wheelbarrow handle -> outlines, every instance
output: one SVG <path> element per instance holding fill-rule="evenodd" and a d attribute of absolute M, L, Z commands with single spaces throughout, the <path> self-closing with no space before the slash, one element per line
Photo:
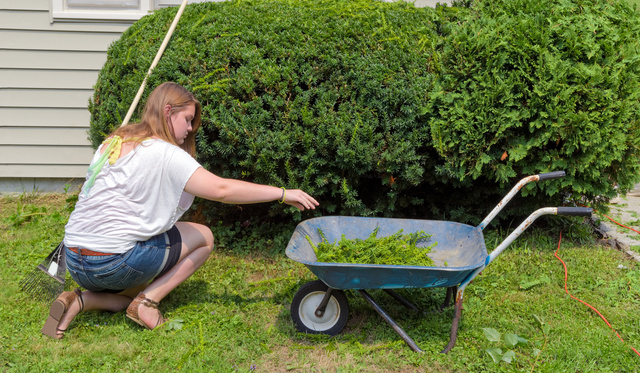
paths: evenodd
<path fill-rule="evenodd" d="M 546 173 L 538 174 L 538 181 L 561 178 L 566 176 L 566 172 L 564 171 L 553 171 L 555 172 L 550 172 Z"/>
<path fill-rule="evenodd" d="M 592 208 L 580 207 L 557 207 L 557 215 L 572 216 L 582 216 L 591 217 L 593 210 Z"/>
<path fill-rule="evenodd" d="M 525 185 L 531 182 L 535 182 L 552 179 L 561 178 L 566 175 L 565 171 L 555 171 L 551 172 L 528 176 L 520 180 L 489 214 L 478 226 L 482 231 L 493 219 L 505 206 Z"/>
<path fill-rule="evenodd" d="M 485 267 L 487 266 L 499 255 L 535 221 L 539 217 L 543 215 L 554 215 L 577 216 L 591 216 L 592 212 L 592 208 L 574 207 L 548 207 L 539 209 L 533 213 L 528 217 L 501 243 L 490 253 L 485 262 Z M 469 280 L 465 279 L 461 284 L 461 288 L 464 289 L 463 285 Z"/>

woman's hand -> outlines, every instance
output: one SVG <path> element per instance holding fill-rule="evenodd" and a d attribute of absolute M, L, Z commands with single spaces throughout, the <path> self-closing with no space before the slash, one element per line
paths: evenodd
<path fill-rule="evenodd" d="M 305 192 L 301 190 L 297 189 L 285 189 L 284 198 L 284 203 L 298 208 L 298 210 L 303 211 L 306 209 L 316 209 L 314 208 L 320 204 L 316 200 Z"/>

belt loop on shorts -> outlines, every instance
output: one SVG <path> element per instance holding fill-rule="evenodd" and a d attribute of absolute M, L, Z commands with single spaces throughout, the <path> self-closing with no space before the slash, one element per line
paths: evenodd
<path fill-rule="evenodd" d="M 68 247 L 69 250 L 75 253 L 79 253 L 80 255 L 87 256 L 106 256 L 115 255 L 117 254 L 111 253 L 98 252 L 87 249 L 80 249 L 76 247 Z"/>

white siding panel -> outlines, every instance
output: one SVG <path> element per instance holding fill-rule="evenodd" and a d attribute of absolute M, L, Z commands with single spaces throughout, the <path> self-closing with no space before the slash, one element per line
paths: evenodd
<path fill-rule="evenodd" d="M 0 164 L 4 165 L 11 164 L 18 165 L 22 164 L 27 165 L 88 165 L 93 155 L 94 151 L 90 146 L 30 146 L 0 145 Z M 58 175 L 63 178 L 66 175 Z"/>
<path fill-rule="evenodd" d="M 33 89 L 0 89 L 0 107 L 25 107 L 64 108 L 86 108 L 88 105 L 88 101 L 94 91 L 92 89 L 80 90 Z"/>
<path fill-rule="evenodd" d="M 0 9 L 21 10 L 49 10 L 49 0 L 0 0 Z"/>
<path fill-rule="evenodd" d="M 0 69 L 0 88 L 40 88 L 63 89 L 85 89 L 94 85 L 98 76 L 98 71 L 75 70 L 35 70 L 13 69 Z"/>
<path fill-rule="evenodd" d="M 66 108 L 18 108 L 14 107 L 8 108 L 0 108 L 0 124 L 7 126 L 19 126 L 62 127 L 66 127 L 72 130 L 77 127 L 85 128 L 89 126 L 90 122 L 90 114 L 87 108 L 70 109 Z"/>
<path fill-rule="evenodd" d="M 40 69 L 58 69 L 81 70 L 100 70 L 106 61 L 107 57 L 105 51 L 49 51 L 27 50 L 0 50 L 0 69 L 5 68 Z"/>
<path fill-rule="evenodd" d="M 36 31 L 0 30 L 0 38 L 1 42 L 0 47 L 7 49 L 30 50 L 58 50 L 81 51 L 106 51 L 109 45 L 120 37 L 120 33 L 80 32 Z"/>
<path fill-rule="evenodd" d="M 64 145 L 79 146 L 85 146 L 89 145 L 88 136 L 88 128 L 84 128 L 80 127 L 76 128 L 40 127 L 4 127 L 0 126 L 0 146 L 19 145 L 51 145 L 53 138 L 59 147 Z"/>
<path fill-rule="evenodd" d="M 87 161 L 87 165 L 10 165 L 0 164 L 0 178 L 5 178 L 9 179 L 18 178 L 33 178 L 37 179 L 44 178 L 79 178 L 84 179 L 87 173 L 88 163 Z M 32 189 L 37 189 L 38 184 L 34 179 L 33 183 L 36 187 Z M 0 184 L 4 184 L 4 180 L 0 179 Z"/>
<path fill-rule="evenodd" d="M 34 11 L 4 10 L 0 7 L 0 28 L 5 29 L 28 30 L 80 31 L 105 32 L 110 32 L 123 33 L 133 22 L 121 23 L 114 22 L 106 23 L 70 22 L 58 22 L 50 23 L 50 13 L 48 8 L 41 11 Z"/>

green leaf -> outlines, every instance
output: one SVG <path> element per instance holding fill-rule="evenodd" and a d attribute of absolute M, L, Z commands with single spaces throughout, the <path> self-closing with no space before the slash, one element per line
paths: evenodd
<path fill-rule="evenodd" d="M 518 343 L 519 342 L 519 338 L 516 334 L 512 333 L 506 333 L 504 336 L 504 341 L 505 345 L 511 348 L 515 347 Z"/>
<path fill-rule="evenodd" d="M 538 325 L 538 326 L 542 327 L 545 323 L 542 318 L 534 314 L 533 316 Z"/>
<path fill-rule="evenodd" d="M 510 350 L 511 351 L 508 351 L 503 355 L 501 360 L 506 362 L 510 364 L 515 357 L 515 352 Z"/>
<path fill-rule="evenodd" d="M 492 347 L 494 348 L 490 348 L 486 349 L 486 351 L 492 358 L 495 363 L 499 363 L 502 359 L 503 358 L 503 354 L 501 349 L 496 347 Z"/>
<path fill-rule="evenodd" d="M 496 342 L 500 341 L 501 337 L 501 335 L 496 329 L 490 328 L 481 328 L 484 332 L 485 336 L 489 341 Z"/>
<path fill-rule="evenodd" d="M 542 276 L 542 277 L 529 281 L 521 281 L 519 285 L 521 289 L 526 290 L 527 290 L 537 285 L 550 283 L 550 280 L 548 276 Z"/>
<path fill-rule="evenodd" d="M 181 319 L 173 319 L 175 320 L 171 320 L 166 323 L 166 330 L 181 330 L 183 326 L 183 322 L 185 322 Z"/>

